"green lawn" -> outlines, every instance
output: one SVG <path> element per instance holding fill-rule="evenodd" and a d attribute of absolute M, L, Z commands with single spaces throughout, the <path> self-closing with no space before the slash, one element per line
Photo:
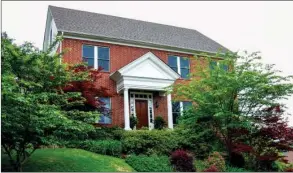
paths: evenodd
<path fill-rule="evenodd" d="M 83 150 L 77 149 L 70 149 L 62 148 L 60 149 L 40 149 L 35 151 L 35 152 L 24 166 L 23 171 L 28 172 L 131 172 L 135 171 L 122 159 L 97 154 Z M 7 163 L 7 155 L 6 157 L 2 155 L 2 164 Z"/>

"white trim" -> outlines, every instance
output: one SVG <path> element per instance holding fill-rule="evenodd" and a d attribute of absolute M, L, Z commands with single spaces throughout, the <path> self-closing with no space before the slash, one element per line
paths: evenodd
<path fill-rule="evenodd" d="M 137 89 L 163 91 L 168 87 L 174 83 L 176 79 L 180 78 L 180 75 L 173 70 L 166 64 L 152 53 L 149 52 L 144 55 L 125 66 L 114 73 L 110 74 L 110 78 L 116 81 L 117 92 L 119 93 L 121 91 L 126 87 L 132 89 Z"/>
<path fill-rule="evenodd" d="M 180 112 L 180 116 L 183 116 L 183 112 L 184 110 L 183 106 L 183 102 L 181 101 L 179 102 Z"/>
<path fill-rule="evenodd" d="M 122 68 L 118 70 L 121 73 L 125 73 L 130 70 L 134 67 L 136 66 L 147 59 L 149 59 L 156 63 L 159 67 L 160 68 L 166 72 L 173 78 L 175 79 L 181 77 L 175 72 L 166 64 L 155 55 L 151 52 L 148 52 L 139 58 L 133 61 L 127 65 Z"/>
<path fill-rule="evenodd" d="M 168 112 L 168 128 L 173 129 L 173 119 L 172 104 L 171 95 L 172 94 L 168 93 L 167 98 L 167 106 L 168 110 L 167 108 Z"/>
<path fill-rule="evenodd" d="M 130 126 L 130 122 L 129 109 L 129 97 L 128 88 L 124 88 L 124 97 L 123 95 L 124 99 L 124 122 L 125 128 L 123 129 L 127 130 L 131 130 Z"/>
<path fill-rule="evenodd" d="M 97 39 L 93 39 L 80 37 L 74 36 L 64 36 L 64 38 L 76 39 L 79 40 L 90 41 L 102 43 L 105 43 L 119 45 L 133 47 L 143 48 L 150 49 L 166 51 L 171 52 L 177 53 L 181 53 L 190 55 L 194 55 L 197 52 L 201 52 L 203 51 L 193 51 L 189 52 L 187 51 L 181 51 L 173 49 L 164 48 L 160 48 L 153 46 L 146 46 L 134 44 L 125 43 L 116 41 L 112 41 Z M 204 53 L 208 53 L 210 52 L 202 52 Z M 215 54 L 217 53 L 212 53 Z M 204 56 L 203 54 L 202 56 Z"/>

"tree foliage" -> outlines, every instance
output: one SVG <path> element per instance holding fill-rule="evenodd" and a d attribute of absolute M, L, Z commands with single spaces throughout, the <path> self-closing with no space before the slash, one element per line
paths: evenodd
<path fill-rule="evenodd" d="M 85 66 L 81 64 L 74 66 L 59 63 L 63 54 L 51 53 L 56 47 L 61 38 L 57 38 L 54 44 L 46 51 L 40 51 L 30 43 L 25 43 L 19 46 L 13 43 L 13 40 L 8 37 L 6 33 L 1 33 L 2 40 L 1 44 L 2 48 L 1 58 L 2 76 L 2 81 L 1 85 L 2 89 L 1 97 L 2 107 L 1 117 L 2 133 L 2 148 L 9 157 L 11 164 L 16 171 L 21 171 L 22 166 L 33 152 L 42 145 L 48 143 L 48 137 L 70 135 L 70 134 L 85 135 L 87 131 L 93 130 L 92 123 L 99 118 L 99 111 L 89 111 L 82 109 L 88 101 L 84 94 L 83 88 L 78 90 L 74 88 L 70 91 L 63 89 L 77 82 L 83 83 L 87 86 L 93 82 L 91 76 L 92 74 L 99 73 L 94 70 L 77 70 Z M 99 90 L 98 96 L 102 94 L 104 90 Z"/>
<path fill-rule="evenodd" d="M 183 116 L 181 122 L 184 124 L 201 125 L 208 129 L 212 129 L 214 133 L 224 144 L 231 162 L 233 152 L 237 151 L 240 147 L 242 152 L 247 152 L 252 150 L 253 146 L 246 145 L 246 143 L 237 143 L 236 138 L 240 135 L 245 134 L 254 130 L 259 131 L 265 131 L 265 129 L 253 128 L 259 124 L 265 122 L 268 117 L 267 114 L 260 114 L 264 108 L 277 106 L 284 107 L 279 101 L 293 93 L 293 86 L 290 82 L 293 76 L 281 76 L 278 71 L 274 69 L 274 65 L 264 65 L 259 61 L 261 58 L 257 52 L 250 54 L 246 53 L 240 56 L 234 53 L 217 54 L 216 57 L 222 57 L 218 59 L 207 57 L 208 58 L 194 57 L 199 62 L 206 62 L 208 65 L 199 65 L 191 75 L 191 80 L 187 83 L 183 83 L 175 84 L 172 89 L 175 95 L 175 99 L 180 99 L 184 98 L 193 101 L 195 105 L 192 112 Z M 280 134 L 288 133 L 284 129 L 280 129 Z M 210 68 L 206 67 L 210 65 Z"/>

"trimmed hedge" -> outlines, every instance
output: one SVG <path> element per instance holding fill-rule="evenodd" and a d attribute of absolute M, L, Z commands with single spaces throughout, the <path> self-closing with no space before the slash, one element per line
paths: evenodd
<path fill-rule="evenodd" d="M 139 156 L 133 155 L 131 155 L 126 158 L 126 163 L 127 163 L 138 172 L 171 172 L 173 171 L 169 161 L 169 158 L 166 156 L 155 156 L 137 155 Z"/>
<path fill-rule="evenodd" d="M 138 155 L 141 154 L 150 155 L 154 154 L 161 155 L 168 155 L 178 147 L 178 140 L 177 136 L 175 132 L 170 130 L 137 130 L 135 131 L 125 131 L 123 134 L 122 138 L 122 142 L 123 152 L 127 154 L 134 154 Z"/>

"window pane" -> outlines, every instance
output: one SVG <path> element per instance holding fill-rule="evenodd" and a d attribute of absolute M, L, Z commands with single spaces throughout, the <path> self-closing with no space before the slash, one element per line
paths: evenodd
<path fill-rule="evenodd" d="M 173 113 L 173 124 L 177 124 L 178 122 L 179 116 L 180 118 L 180 113 Z"/>
<path fill-rule="evenodd" d="M 212 61 L 211 63 L 210 61 L 210 69 L 213 70 L 214 70 L 217 65 L 217 62 L 216 61 Z"/>
<path fill-rule="evenodd" d="M 94 59 L 92 58 L 83 58 L 83 62 L 87 63 L 89 67 L 94 67 Z"/>
<path fill-rule="evenodd" d="M 180 64 L 181 68 L 188 68 L 189 70 L 189 59 L 188 58 L 180 57 Z"/>
<path fill-rule="evenodd" d="M 98 66 L 101 67 L 102 67 L 103 71 L 109 71 L 109 60 L 103 60 L 99 59 L 98 62 Z"/>
<path fill-rule="evenodd" d="M 175 71 L 176 73 L 178 69 L 176 68 L 178 67 L 171 67 L 171 69 Z"/>
<path fill-rule="evenodd" d="M 180 102 L 173 102 L 172 105 L 172 112 L 180 112 Z"/>
<path fill-rule="evenodd" d="M 100 118 L 99 121 L 99 123 L 106 124 L 111 124 L 111 117 L 103 115 L 102 115 L 98 118 Z"/>
<path fill-rule="evenodd" d="M 99 98 L 99 102 L 100 101 L 105 104 L 102 107 L 104 108 L 100 110 L 101 115 L 99 121 L 99 123 L 107 124 L 111 124 L 111 109 L 110 98 L 106 98 L 103 97 Z"/>
<path fill-rule="evenodd" d="M 168 56 L 168 64 L 174 71 L 178 72 L 177 67 L 177 57 L 175 56 Z"/>
<path fill-rule="evenodd" d="M 183 110 L 187 110 L 192 107 L 192 102 L 188 101 L 184 101 L 183 104 Z"/>
<path fill-rule="evenodd" d="M 83 45 L 83 55 L 81 56 L 88 58 L 94 58 L 94 46 Z"/>
<path fill-rule="evenodd" d="M 109 59 L 109 48 L 105 47 L 98 47 L 98 59 L 110 60 Z"/>
<path fill-rule="evenodd" d="M 181 68 L 181 77 L 185 79 L 189 78 L 189 69 Z"/>
<path fill-rule="evenodd" d="M 228 66 L 224 64 L 221 64 L 220 66 L 223 70 L 228 71 Z"/>
<path fill-rule="evenodd" d="M 100 96 L 99 101 L 104 103 L 105 104 L 104 107 L 110 109 L 110 98 L 102 97 L 101 98 Z"/>

